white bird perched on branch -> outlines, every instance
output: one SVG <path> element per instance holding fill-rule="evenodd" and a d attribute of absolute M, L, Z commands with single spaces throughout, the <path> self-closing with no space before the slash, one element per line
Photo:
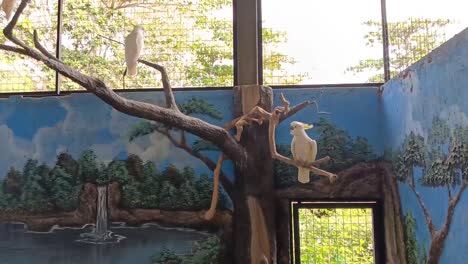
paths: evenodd
<path fill-rule="evenodd" d="M 290 124 L 290 132 L 293 136 L 291 146 L 291 150 L 294 160 L 303 163 L 307 163 L 315 161 L 317 153 L 317 145 L 316 141 L 310 138 L 305 131 L 305 130 L 313 128 L 313 125 L 310 125 L 295 121 Z M 306 168 L 300 167 L 298 169 L 298 181 L 302 183 L 306 183 L 310 181 L 310 170 Z"/>
<path fill-rule="evenodd" d="M 3 12 L 4 10 L 6 20 L 9 21 L 13 12 L 13 9 L 17 1 L 18 0 L 3 0 L 2 5 L 1 5 Z"/>
<path fill-rule="evenodd" d="M 123 75 L 135 76 L 137 73 L 137 68 L 138 60 L 140 56 L 140 53 L 143 48 L 144 44 L 144 28 L 141 26 L 135 26 L 131 33 L 126 37 L 124 42 L 125 46 L 125 53 L 126 69 Z"/>

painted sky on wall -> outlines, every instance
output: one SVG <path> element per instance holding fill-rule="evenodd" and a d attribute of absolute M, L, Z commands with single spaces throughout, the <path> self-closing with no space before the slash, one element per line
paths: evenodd
<path fill-rule="evenodd" d="M 173 147 L 168 139 L 158 134 L 154 134 L 129 142 L 128 137 L 129 128 L 142 120 L 118 112 L 102 102 L 92 94 L 74 94 L 66 97 L 31 98 L 14 97 L 0 100 L 0 143 L 3 155 L 0 159 L 0 178 L 3 178 L 11 166 L 20 169 L 28 158 L 33 158 L 50 165 L 54 163 L 58 154 L 65 151 L 77 159 L 85 149 L 92 149 L 97 155 L 99 160 L 106 162 L 127 157 L 129 153 L 137 154 L 144 160 L 152 160 L 162 168 L 171 163 L 179 167 L 189 166 L 195 168 L 198 173 L 211 173 L 205 165 L 182 150 Z M 353 137 L 359 136 L 367 138 L 378 154 L 382 149 L 379 137 L 379 120 L 378 101 L 375 88 L 326 88 L 322 89 L 297 89 L 275 90 L 275 104 L 279 104 L 278 100 L 280 92 L 284 93 L 293 106 L 305 100 L 318 100 L 321 111 L 331 112 L 326 115 L 318 115 L 314 106 L 309 107 L 280 125 L 277 131 L 278 143 L 290 144 L 289 123 L 296 120 L 311 123 L 316 122 L 321 117 L 331 120 L 340 128 L 346 130 Z M 194 97 L 204 99 L 221 112 L 223 119 L 219 120 L 201 117 L 207 121 L 221 126 L 232 119 L 232 93 L 229 89 L 218 91 L 181 91 L 175 93 L 176 99 L 180 104 Z M 129 98 L 164 105 L 162 92 L 136 92 L 123 94 Z M 216 152 L 206 152 L 214 161 L 218 157 Z M 232 166 L 227 162 L 224 169 L 232 174 Z M 192 136 L 187 138 L 190 144 L 196 138 Z M 310 134 L 313 138 L 316 134 L 311 130 Z"/>

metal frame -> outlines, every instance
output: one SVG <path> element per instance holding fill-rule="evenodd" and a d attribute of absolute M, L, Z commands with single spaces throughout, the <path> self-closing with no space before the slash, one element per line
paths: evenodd
<path fill-rule="evenodd" d="M 385 82 L 389 81 L 391 77 L 390 74 L 390 66 L 389 45 L 388 25 L 387 21 L 386 0 L 381 0 L 381 6 L 382 28 L 382 34 L 383 50 L 384 72 L 384 80 Z"/>
<path fill-rule="evenodd" d="M 382 203 L 378 200 L 366 200 L 362 199 L 356 200 L 337 200 L 326 199 L 322 200 L 302 200 L 292 201 L 290 211 L 292 215 L 289 219 L 292 219 L 292 225 L 290 225 L 290 240 L 291 264 L 301 264 L 300 257 L 301 257 L 300 250 L 299 213 L 299 209 L 306 208 L 368 208 L 372 209 L 373 225 L 374 255 L 374 263 L 379 264 L 385 263 L 385 238 L 384 236 L 385 232 L 383 222 L 383 212 Z"/>
<path fill-rule="evenodd" d="M 240 16 L 238 6 L 240 1 L 249 2 L 251 0 L 233 0 L 233 55 L 234 59 L 233 68 L 233 80 L 234 86 L 239 85 L 239 52 L 238 33 L 242 34 L 243 28 L 240 28 L 239 17 Z M 255 0 L 257 8 L 256 17 L 256 22 L 257 36 L 256 40 L 257 56 L 257 68 L 256 72 L 258 84 L 263 85 L 263 59 L 262 36 L 262 11 L 261 13 L 262 0 Z M 53 96 L 66 95 L 76 93 L 90 93 L 86 90 L 80 91 L 61 91 L 60 89 L 62 76 L 56 72 L 55 91 L 35 92 L 8 92 L 4 93 L 0 92 L 0 98 L 3 98 L 16 95 L 21 95 L 29 97 Z M 386 0 L 380 0 L 381 4 L 382 22 L 383 50 L 385 82 L 390 79 L 388 45 L 389 45 L 386 12 Z M 382 83 L 341 83 L 339 84 L 324 84 L 302 85 L 271 85 L 272 88 L 290 89 L 299 88 L 318 88 L 341 87 L 351 87 L 355 88 L 364 87 L 377 87 L 382 85 Z M 64 0 L 58 0 L 58 15 L 56 57 L 61 58 L 62 26 L 62 22 L 63 6 Z M 232 87 L 185 87 L 183 88 L 176 88 L 173 90 L 182 90 L 186 91 L 195 90 L 220 90 L 229 89 Z M 152 88 L 142 89 L 114 89 L 114 91 L 121 92 L 127 92 L 158 91 L 163 88 Z"/>

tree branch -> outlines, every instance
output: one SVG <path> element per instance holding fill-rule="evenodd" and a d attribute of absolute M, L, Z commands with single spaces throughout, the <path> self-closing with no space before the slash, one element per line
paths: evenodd
<path fill-rule="evenodd" d="M 239 142 L 243 130 L 243 126 L 250 124 L 254 121 L 260 124 L 264 122 L 269 122 L 269 140 L 271 157 L 293 166 L 307 168 L 314 173 L 323 176 L 328 177 L 330 182 L 333 183 L 336 179 L 338 175 L 314 167 L 314 165 L 330 161 L 330 157 L 326 157 L 312 162 L 306 162 L 296 161 L 281 155 L 276 151 L 275 132 L 276 125 L 280 122 L 280 118 L 292 116 L 293 115 L 288 113 L 291 111 L 289 107 L 289 102 L 281 93 L 280 98 L 283 106 L 277 107 L 270 113 L 258 106 L 256 106 L 247 114 L 233 120 L 224 126 L 225 129 L 229 129 L 236 125 L 237 131 L 235 138 Z M 294 108 L 295 113 L 311 104 L 305 101 Z"/>
<path fill-rule="evenodd" d="M 15 44 L 21 47 L 26 50 L 30 49 L 29 48 L 25 43 L 21 41 L 13 35 L 13 30 L 17 23 L 20 16 L 29 2 L 31 1 L 29 0 L 22 0 L 13 17 L 8 24 L 3 30 L 4 35 L 11 41 Z"/>
<path fill-rule="evenodd" d="M 455 210 L 456 207 L 467 185 L 462 183 L 462 185 L 459 190 L 455 197 L 451 198 L 450 197 L 449 204 L 447 210 L 447 214 L 445 223 L 440 232 L 443 237 L 444 237 L 448 234 L 449 228 L 451 224 Z"/>
<path fill-rule="evenodd" d="M 337 175 L 314 167 L 314 165 L 329 161 L 331 159 L 328 156 L 313 162 L 307 163 L 301 162 L 285 157 L 276 152 L 275 133 L 275 129 L 277 124 L 279 123 L 280 113 L 281 110 L 277 110 L 275 109 L 270 120 L 269 129 L 270 151 L 272 158 L 277 159 L 287 164 L 299 167 L 307 168 L 314 173 L 323 176 L 328 177 L 331 183 L 335 182 L 337 178 Z"/>
<path fill-rule="evenodd" d="M 170 100 L 172 107 L 169 109 L 143 102 L 127 99 L 117 94 L 111 89 L 101 80 L 84 74 L 66 64 L 50 58 L 38 52 L 17 39 L 13 34 L 13 30 L 21 13 L 29 2 L 29 0 L 22 0 L 13 18 L 3 31 L 6 37 L 14 43 L 22 47 L 25 51 L 20 53 L 42 62 L 48 67 L 58 72 L 91 92 L 118 111 L 129 115 L 154 121 L 189 132 L 203 139 L 210 141 L 220 148 L 224 153 L 234 161 L 240 161 L 245 159 L 245 153 L 242 146 L 223 128 L 213 125 L 199 119 L 185 115 L 176 110 L 173 98 Z M 18 51 L 3 45 L 0 48 L 10 51 Z M 165 90 L 170 93 L 170 89 Z M 168 93 L 165 97 L 168 98 Z"/>
<path fill-rule="evenodd" d="M 165 95 L 166 103 L 166 107 L 174 110 L 179 111 L 179 110 L 174 98 L 168 75 L 164 67 L 160 65 L 143 60 L 138 61 L 152 68 L 157 70 L 161 73 L 161 77 L 163 86 L 163 90 Z"/>
<path fill-rule="evenodd" d="M 29 56 L 26 50 L 24 50 L 24 49 L 11 46 L 3 44 L 0 44 L 0 50 L 10 51 L 16 53 L 23 54 L 21 55 Z"/>
<path fill-rule="evenodd" d="M 218 159 L 216 167 L 214 171 L 214 175 L 213 180 L 214 184 L 213 185 L 213 192 L 211 204 L 209 210 L 208 209 L 203 217 L 207 220 L 212 220 L 216 212 L 217 205 L 219 194 L 219 185 L 218 187 L 220 173 L 221 171 L 221 167 L 224 159 L 224 155 L 221 151 L 221 153 Z"/>
<path fill-rule="evenodd" d="M 423 211 L 425 217 L 426 223 L 428 227 L 432 237 L 435 235 L 436 231 L 433 221 L 423 200 L 419 193 L 416 189 L 415 187 L 414 180 L 409 182 L 409 186 L 417 198 L 418 201 Z M 411 178 L 414 176 L 410 176 Z"/>
<path fill-rule="evenodd" d="M 38 35 L 37 30 L 34 30 L 33 33 L 33 37 L 35 48 L 39 50 L 42 54 L 46 56 L 50 59 L 58 61 L 58 62 L 63 63 L 62 61 L 61 61 L 53 55 L 46 50 L 39 41 L 38 39 Z"/>
<path fill-rule="evenodd" d="M 213 161 L 199 152 L 195 151 L 190 147 L 182 140 L 180 142 L 175 139 L 172 135 L 168 129 L 154 128 L 157 132 L 162 134 L 168 138 L 173 145 L 187 152 L 187 153 L 203 162 L 210 170 L 215 171 L 217 166 Z M 223 187 L 228 195 L 232 198 L 234 190 L 232 182 L 228 178 L 220 169 L 220 180 Z"/>
<path fill-rule="evenodd" d="M 305 101 L 295 106 L 288 111 L 282 114 L 279 119 L 279 123 L 292 116 L 298 112 L 309 106 L 313 104 L 316 106 L 317 113 L 320 114 L 331 114 L 328 112 L 319 111 L 318 103 L 315 101 Z"/>

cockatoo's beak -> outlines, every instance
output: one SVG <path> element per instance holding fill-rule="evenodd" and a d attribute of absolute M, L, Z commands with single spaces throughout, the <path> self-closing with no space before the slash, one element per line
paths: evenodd
<path fill-rule="evenodd" d="M 313 128 L 313 125 L 305 124 L 303 126 L 305 130 L 307 130 Z"/>

